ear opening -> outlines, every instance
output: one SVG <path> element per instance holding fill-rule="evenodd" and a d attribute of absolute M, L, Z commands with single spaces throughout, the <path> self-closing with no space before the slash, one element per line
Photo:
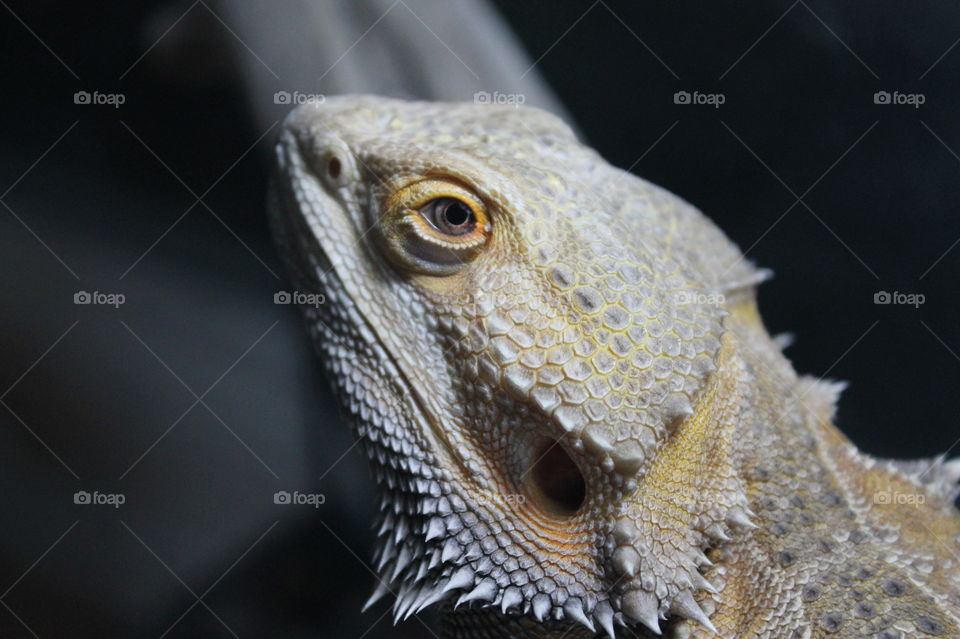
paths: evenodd
<path fill-rule="evenodd" d="M 532 498 L 540 509 L 554 516 L 565 518 L 575 515 L 583 504 L 586 494 L 586 487 L 584 478 L 576 464 L 559 441 L 551 439 L 545 441 L 538 449 L 538 455 L 529 476 L 528 483 Z"/>

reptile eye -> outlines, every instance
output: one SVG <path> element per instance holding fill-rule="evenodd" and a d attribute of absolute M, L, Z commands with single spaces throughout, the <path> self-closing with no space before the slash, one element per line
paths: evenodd
<path fill-rule="evenodd" d="M 384 203 L 377 224 L 381 246 L 394 264 L 404 270 L 429 275 L 451 275 L 459 271 L 481 252 L 491 238 L 492 225 L 484 202 L 472 191 L 458 181 L 437 178 L 421 180 L 402 187 L 388 197 Z"/>
<path fill-rule="evenodd" d="M 472 233 L 476 228 L 476 215 L 467 203 L 451 197 L 441 197 L 430 201 L 420 209 L 420 215 L 438 231 L 447 235 L 460 236 Z"/>

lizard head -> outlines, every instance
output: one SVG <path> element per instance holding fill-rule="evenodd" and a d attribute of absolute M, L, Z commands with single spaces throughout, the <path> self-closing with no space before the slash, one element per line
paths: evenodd
<path fill-rule="evenodd" d="M 443 598 L 550 621 L 574 620 L 590 628 L 643 623 L 655 630 L 666 615 L 678 614 L 710 623 L 690 594 L 708 586 L 698 572 L 709 537 L 705 512 L 691 512 L 676 534 L 653 543 L 649 530 L 673 525 L 651 505 L 649 482 L 658 455 L 683 422 L 694 416 L 720 356 L 727 296 L 757 276 L 732 244 L 695 209 L 666 191 L 610 166 L 555 117 L 536 109 L 464 104 L 413 103 L 374 97 L 346 96 L 300 107 L 287 119 L 279 144 L 271 200 L 274 230 L 299 287 L 325 295 L 325 304 L 305 309 L 310 330 L 369 455 L 384 496 L 379 550 L 380 594 L 394 591 L 396 615 L 407 615 Z"/>

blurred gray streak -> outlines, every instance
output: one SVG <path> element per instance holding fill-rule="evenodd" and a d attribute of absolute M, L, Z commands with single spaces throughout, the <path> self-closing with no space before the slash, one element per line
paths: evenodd
<path fill-rule="evenodd" d="M 286 114 L 289 108 L 272 102 L 275 91 L 329 94 L 372 93 L 409 99 L 469 101 L 480 91 L 523 94 L 527 105 L 542 107 L 566 118 L 566 113 L 537 72 L 525 73 L 532 63 L 502 17 L 488 3 L 480 0 L 367 0 L 332 2 L 293 0 L 284 3 L 282 12 L 267 0 L 220 0 L 216 5 L 240 37 L 231 43 L 256 117 L 265 126 Z"/>

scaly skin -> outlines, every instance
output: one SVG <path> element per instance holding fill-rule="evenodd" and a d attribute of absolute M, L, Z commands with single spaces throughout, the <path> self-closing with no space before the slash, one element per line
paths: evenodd
<path fill-rule="evenodd" d="M 392 592 L 397 618 L 443 601 L 446 635 L 459 638 L 633 636 L 665 631 L 676 637 L 847 638 L 960 637 L 960 517 L 953 504 L 960 464 L 883 462 L 862 455 L 831 425 L 838 386 L 798 376 L 763 327 L 755 306 L 754 285 L 765 278 L 700 212 L 668 192 L 608 165 L 552 115 L 526 108 L 404 102 L 369 96 L 346 96 L 299 108 L 288 118 L 278 146 L 270 209 L 277 240 L 299 290 L 324 293 L 326 305 L 304 308 L 310 332 L 371 460 L 383 496 L 378 567 L 383 582 L 373 598 Z"/>

